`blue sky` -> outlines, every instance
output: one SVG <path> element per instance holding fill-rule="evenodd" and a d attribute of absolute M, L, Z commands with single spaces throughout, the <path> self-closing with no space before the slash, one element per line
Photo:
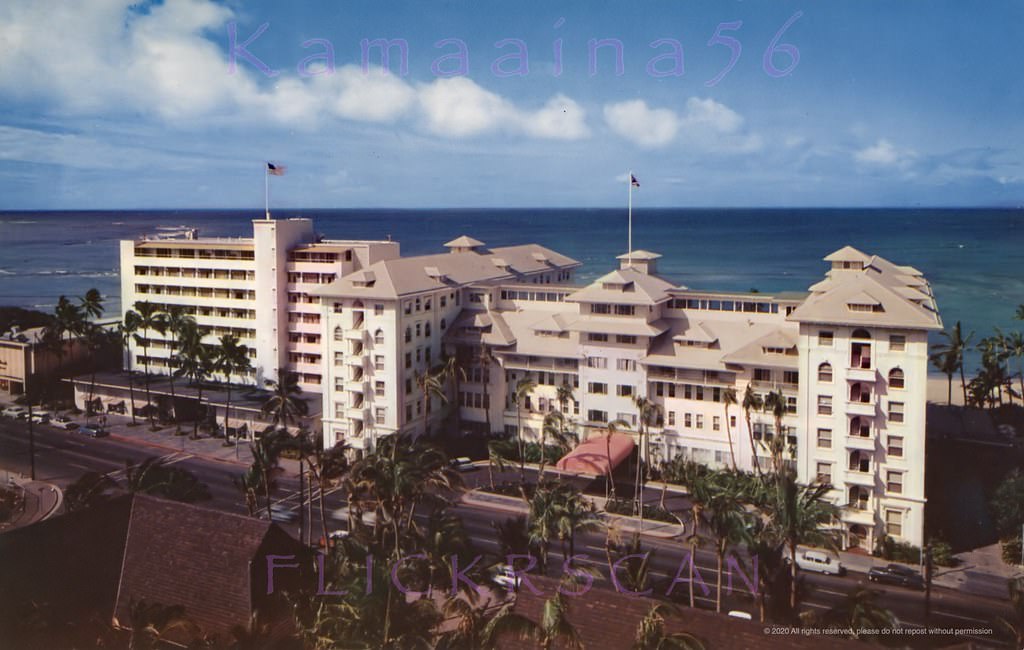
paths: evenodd
<path fill-rule="evenodd" d="M 643 185 L 634 200 L 646 206 L 1014 206 L 1024 204 L 1024 38 L 1024 3 L 998 2 L 834 0 L 830 2 L 590 1 L 307 2 L 298 8 L 281 3 L 172 0 L 156 3 L 104 0 L 69 3 L 9 0 L 0 10 L 0 209 L 263 208 L 263 160 L 287 164 L 287 176 L 272 179 L 272 207 L 439 207 L 618 206 L 625 200 L 624 172 L 632 167 Z M 399 47 L 391 49 L 391 73 L 381 72 L 379 50 L 371 49 L 368 70 L 363 72 L 361 39 L 400 39 L 408 45 L 408 74 L 399 71 Z M 800 62 L 782 77 L 765 69 L 764 53 L 781 27 L 795 17 L 778 42 L 798 49 Z M 272 78 L 241 56 L 230 72 L 229 24 L 243 42 L 265 22 L 269 27 L 246 49 L 278 73 Z M 435 75 L 431 63 L 460 46 L 442 39 L 460 40 L 468 54 L 466 75 Z M 654 77 L 647 68 L 652 57 L 674 52 L 673 40 L 682 47 L 683 73 Z M 598 49 L 596 75 L 589 71 L 591 38 L 620 41 L 624 68 L 616 74 L 614 46 Z M 713 86 L 706 85 L 730 62 L 730 47 L 709 43 L 717 31 L 743 47 L 733 68 Z M 522 50 L 526 56 L 503 63 L 504 77 L 491 70 L 496 58 Z M 777 74 L 793 61 L 781 50 L 771 60 Z M 679 72 L 674 59 L 665 56 L 656 70 Z M 561 39 L 561 73 L 556 75 L 555 39 Z M 328 66 L 323 40 L 333 46 L 333 68 Z M 443 69 L 453 71 L 461 61 L 448 58 Z M 321 55 L 303 69 L 297 67 L 309 55 Z"/>

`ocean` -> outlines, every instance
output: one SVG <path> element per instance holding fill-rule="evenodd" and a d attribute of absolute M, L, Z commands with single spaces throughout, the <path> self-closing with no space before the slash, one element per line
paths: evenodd
<path fill-rule="evenodd" d="M 921 270 L 931 283 L 946 327 L 962 320 L 964 329 L 986 337 L 996 326 L 1006 330 L 1024 327 L 1012 318 L 1017 305 L 1024 303 L 1024 210 L 1006 209 L 633 209 L 634 247 L 661 253 L 660 272 L 673 281 L 697 289 L 781 291 L 803 290 L 820 279 L 827 268 L 821 258 L 846 244 Z M 118 240 L 195 226 L 202 236 L 250 236 L 252 219 L 263 216 L 259 211 L 170 211 L 0 212 L 0 304 L 51 310 L 60 295 L 79 296 L 94 286 L 107 297 L 111 315 L 119 311 Z M 466 233 L 492 246 L 537 242 L 584 262 L 580 280 L 592 279 L 613 268 L 627 246 L 627 222 L 625 209 L 547 209 L 325 210 L 275 210 L 275 218 L 302 216 L 313 218 L 317 229 L 328 238 L 394 238 L 407 256 L 441 251 L 443 242 Z"/>

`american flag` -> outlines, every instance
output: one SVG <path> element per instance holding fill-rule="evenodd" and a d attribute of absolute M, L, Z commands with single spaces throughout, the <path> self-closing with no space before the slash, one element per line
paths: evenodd
<path fill-rule="evenodd" d="M 282 165 L 275 165 L 274 163 L 266 162 L 266 168 L 268 175 L 282 176 L 284 175 L 286 167 Z"/>
<path fill-rule="evenodd" d="M 638 180 L 636 179 L 635 175 L 631 174 L 631 186 L 639 188 L 640 184 Z"/>

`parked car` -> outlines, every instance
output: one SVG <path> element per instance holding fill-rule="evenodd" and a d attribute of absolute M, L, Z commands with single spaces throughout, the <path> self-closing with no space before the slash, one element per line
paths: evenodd
<path fill-rule="evenodd" d="M 32 413 L 31 420 L 33 423 L 44 424 L 49 422 L 52 416 L 50 412 L 44 410 L 42 411 L 35 411 Z"/>
<path fill-rule="evenodd" d="M 280 503 L 272 503 L 270 508 L 274 521 L 278 522 L 289 523 L 296 521 L 298 517 L 297 512 L 287 506 Z"/>
<path fill-rule="evenodd" d="M 500 565 L 497 569 L 494 576 L 494 582 L 505 589 L 518 590 L 521 579 L 514 570 L 513 568 L 507 565 Z"/>
<path fill-rule="evenodd" d="M 93 438 L 98 438 L 108 436 L 109 434 L 104 428 L 94 425 L 77 426 L 77 432 Z"/>
<path fill-rule="evenodd" d="M 17 418 L 21 417 L 23 414 L 27 417 L 27 407 L 14 405 L 6 408 L 1 412 L 4 417 Z"/>
<path fill-rule="evenodd" d="M 825 575 L 845 575 L 846 569 L 837 558 L 834 558 L 826 552 L 811 550 L 807 550 L 797 554 L 796 559 L 796 563 L 799 568 L 804 571 L 821 573 Z"/>
<path fill-rule="evenodd" d="M 469 457 L 458 457 L 450 461 L 451 467 L 457 471 L 461 472 L 472 471 L 477 468 Z"/>
<path fill-rule="evenodd" d="M 918 571 L 898 564 L 888 564 L 887 566 L 881 567 L 873 567 L 868 574 L 868 579 L 873 582 L 907 587 L 922 590 L 925 588 L 924 579 Z"/>

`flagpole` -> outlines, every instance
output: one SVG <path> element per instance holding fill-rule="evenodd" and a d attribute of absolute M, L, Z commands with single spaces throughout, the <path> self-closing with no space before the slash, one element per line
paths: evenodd
<path fill-rule="evenodd" d="M 631 204 L 631 199 L 633 183 L 632 181 L 633 177 L 631 169 L 627 174 L 628 198 L 628 240 L 627 263 L 627 267 L 632 268 L 632 227 Z"/>
<path fill-rule="evenodd" d="M 265 187 L 265 219 L 270 221 L 269 202 L 269 170 L 265 161 L 264 165 Z"/>

